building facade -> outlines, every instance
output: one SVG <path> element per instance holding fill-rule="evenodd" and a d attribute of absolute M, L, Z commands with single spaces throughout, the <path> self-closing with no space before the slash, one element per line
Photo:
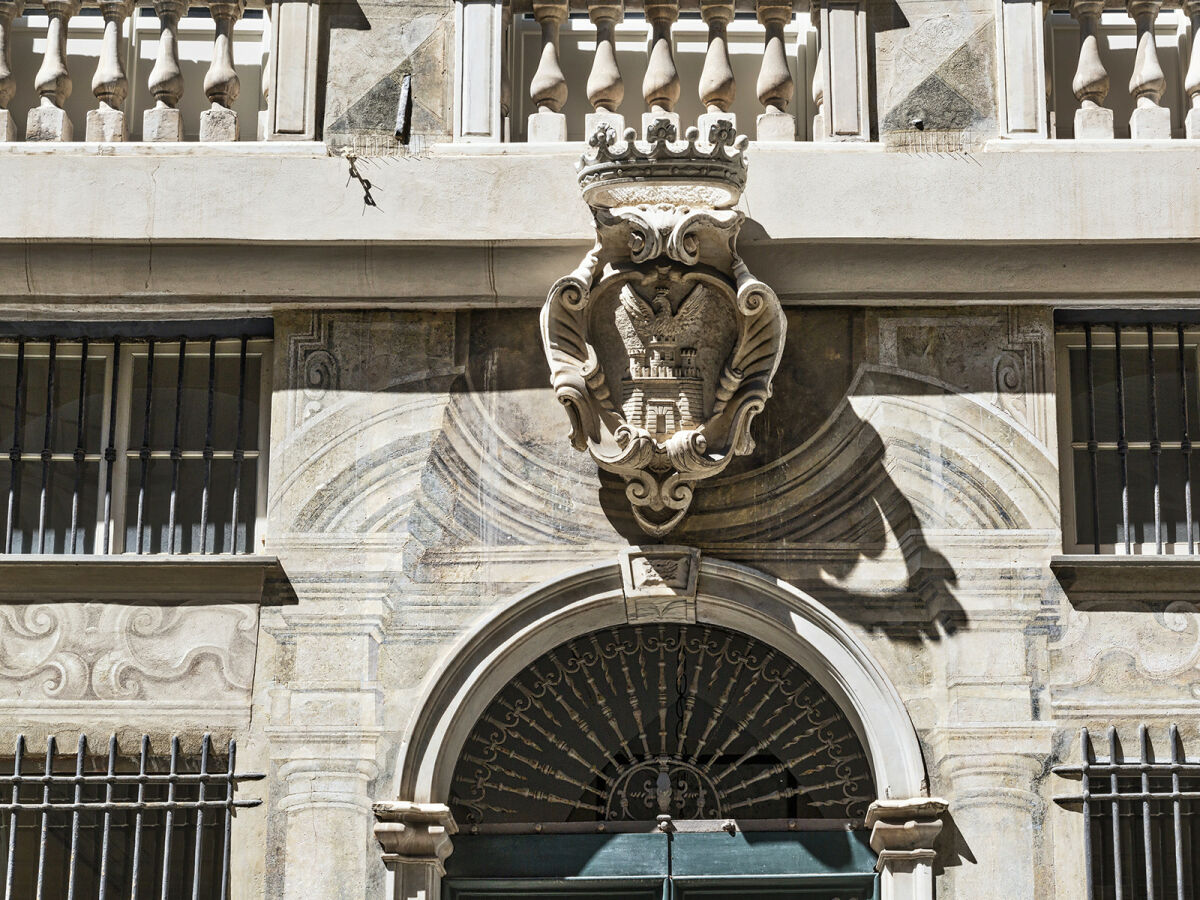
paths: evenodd
<path fill-rule="evenodd" d="M 0 0 L 0 485 L 7 485 L 0 628 L 0 840 L 6 897 L 458 898 L 1180 898 L 1196 896 L 1200 878 L 1200 571 L 1191 434 L 1200 430 L 1200 1 L 793 0 L 596 2 L 492 0 L 212 0 L 208 4 Z"/>

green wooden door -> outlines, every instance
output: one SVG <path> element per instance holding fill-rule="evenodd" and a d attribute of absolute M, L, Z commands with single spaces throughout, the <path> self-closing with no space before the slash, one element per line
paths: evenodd
<path fill-rule="evenodd" d="M 454 850 L 446 865 L 445 897 L 449 900 L 679 900 L 871 900 L 876 897 L 875 857 L 862 832 L 827 831 L 819 832 L 720 832 L 659 834 L 460 835 L 455 837 Z"/>

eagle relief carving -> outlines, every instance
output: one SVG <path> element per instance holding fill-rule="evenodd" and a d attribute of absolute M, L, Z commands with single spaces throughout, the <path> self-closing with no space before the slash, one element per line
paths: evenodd
<path fill-rule="evenodd" d="M 588 451 L 602 468 L 622 476 L 636 522 L 648 535 L 665 536 L 686 516 L 696 483 L 722 472 L 733 457 L 751 452 L 750 424 L 767 400 L 784 345 L 785 320 L 775 292 L 751 275 L 735 249 L 744 214 L 734 209 L 746 182 L 745 140 L 723 122 L 712 127 L 706 142 L 691 128 L 685 141 L 676 141 L 674 126 L 662 121 L 648 129 L 647 142 L 638 142 L 630 129 L 620 141 L 610 128 L 599 128 L 579 164 L 579 183 L 595 218 L 596 243 L 575 271 L 554 283 L 542 311 L 541 328 L 554 388 L 571 421 L 573 446 Z"/>

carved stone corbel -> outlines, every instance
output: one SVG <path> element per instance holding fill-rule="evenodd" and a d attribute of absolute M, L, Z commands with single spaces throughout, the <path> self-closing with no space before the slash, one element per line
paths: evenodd
<path fill-rule="evenodd" d="M 753 451 L 750 422 L 764 408 L 783 349 L 786 324 L 776 293 L 750 273 L 735 247 L 745 214 L 733 209 L 746 183 L 745 137 L 736 137 L 729 121 L 714 123 L 704 143 L 694 127 L 681 143 L 671 122 L 662 120 L 648 127 L 646 144 L 636 141 L 632 128 L 620 140 L 611 128 L 599 127 L 579 165 L 579 184 L 594 216 L 596 243 L 575 271 L 554 283 L 541 313 L 542 336 L 556 394 L 571 418 L 573 446 L 588 451 L 602 468 L 622 476 L 636 522 L 648 534 L 659 537 L 675 528 L 689 509 L 696 483 L 721 473 L 735 456 Z"/>
<path fill-rule="evenodd" d="M 394 878 L 393 900 L 439 900 L 445 860 L 452 852 L 451 836 L 457 832 L 457 826 L 448 806 L 441 804 L 422 804 L 400 801 L 379 802 L 372 806 L 377 820 L 373 830 L 383 850 L 382 859 Z"/>
<path fill-rule="evenodd" d="M 866 814 L 866 825 L 871 828 L 870 845 L 878 854 L 876 869 L 880 874 L 880 900 L 894 900 L 911 897 L 933 897 L 933 867 L 936 857 L 935 842 L 943 826 L 941 817 L 948 807 L 947 801 L 937 798 L 914 798 L 903 800 L 878 800 L 872 803 Z"/>

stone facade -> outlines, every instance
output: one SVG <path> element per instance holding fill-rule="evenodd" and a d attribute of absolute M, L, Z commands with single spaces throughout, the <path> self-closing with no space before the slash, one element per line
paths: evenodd
<path fill-rule="evenodd" d="M 1105 145 L 1050 140 L 1044 74 L 1028 74 L 1040 2 L 857 2 L 844 22 L 814 3 L 860 80 L 828 86 L 824 113 L 771 84 L 767 130 L 789 115 L 828 143 L 721 141 L 752 173 L 721 203 L 680 185 L 617 202 L 583 202 L 571 169 L 584 145 L 473 144 L 464 116 L 463 22 L 488 3 L 336 1 L 312 13 L 321 63 L 297 114 L 320 138 L 249 149 L 0 146 L 11 182 L 0 210 L 0 301 L 6 321 L 271 317 L 274 335 L 266 532 L 260 555 L 212 560 L 10 558 L 0 568 L 0 742 L 179 734 L 192 750 L 204 732 L 240 740 L 239 768 L 267 775 L 238 789 L 263 803 L 235 817 L 233 898 L 433 900 L 460 828 L 446 806 L 452 752 L 501 685 L 555 644 L 604 625 L 707 622 L 745 630 L 811 669 L 852 716 L 882 792 L 866 816 L 886 898 L 1084 900 L 1082 815 L 1053 801 L 1070 788 L 1051 768 L 1079 760 L 1078 729 L 1114 727 L 1130 747 L 1142 722 L 1159 734 L 1178 721 L 1191 757 L 1200 756 L 1200 562 L 1054 561 L 1064 554 L 1061 407 L 1064 402 L 1054 311 L 1067 306 L 1196 310 L 1195 247 L 1200 224 L 1200 143 Z M 750 387 L 725 392 L 755 413 L 688 460 L 661 462 L 671 437 L 712 423 L 730 355 L 749 346 L 756 365 L 732 366 Z M 650 339 L 668 344 L 677 418 L 650 423 Z M 629 487 L 697 469 L 720 450 L 720 465 L 686 481 L 687 500 L 646 510 Z M 659 461 L 632 463 L 605 443 L 633 422 Z M 620 320 L 601 336 L 572 304 L 593 288 Z M 605 419 L 595 372 L 635 374 L 613 397 L 625 420 Z M 689 310 L 680 284 L 702 267 L 715 295 Z M 714 88 L 704 109 L 724 129 L 733 95 Z M 565 27 L 567 5 L 534 3 L 539 23 Z M 608 281 L 616 269 L 646 278 L 633 298 Z M 565 114 L 543 101 L 529 135 Z M 651 132 L 680 114 L 667 107 L 648 113 Z M 617 124 L 620 114 L 597 104 L 598 124 Z M 860 131 L 836 130 L 860 114 Z"/>

